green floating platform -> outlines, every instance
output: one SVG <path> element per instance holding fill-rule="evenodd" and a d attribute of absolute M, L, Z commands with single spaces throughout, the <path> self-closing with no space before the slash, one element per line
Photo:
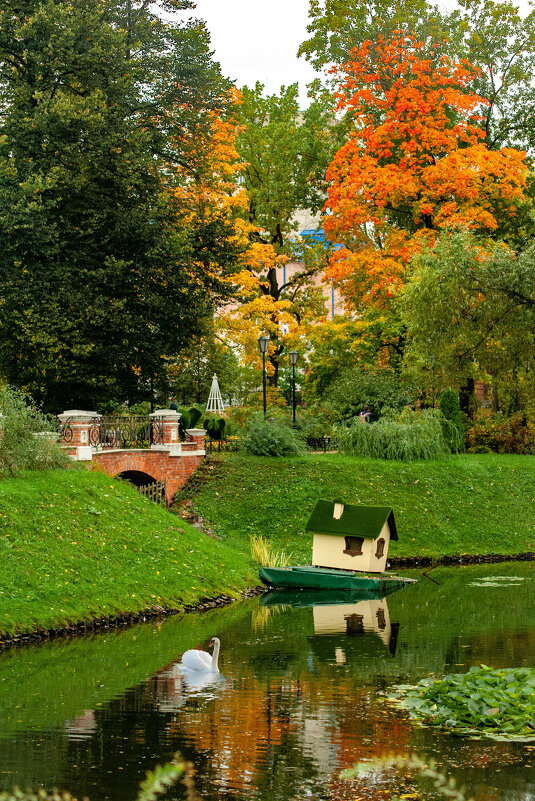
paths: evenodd
<path fill-rule="evenodd" d="M 334 569 L 309 566 L 289 566 L 287 567 L 263 567 L 260 572 L 260 578 L 263 583 L 274 588 L 297 589 L 342 590 L 365 591 L 376 593 L 383 597 L 416 581 L 414 579 L 385 574 L 369 575 Z"/>

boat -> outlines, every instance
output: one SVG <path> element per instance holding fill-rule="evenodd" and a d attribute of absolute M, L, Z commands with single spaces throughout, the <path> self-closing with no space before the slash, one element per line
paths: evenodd
<path fill-rule="evenodd" d="M 399 539 L 393 511 L 391 507 L 348 504 L 340 500 L 331 501 L 319 499 L 316 504 L 305 527 L 313 536 L 312 565 L 273 567 L 261 567 L 260 578 L 263 583 L 272 588 L 283 588 L 288 590 L 357 591 L 363 593 L 374 593 L 376 597 L 383 597 L 416 581 L 386 572 L 388 548 L 390 541 Z"/>
<path fill-rule="evenodd" d="M 408 578 L 386 573 L 370 575 L 343 569 L 328 568 L 303 565 L 304 566 L 262 567 L 260 571 L 260 578 L 263 583 L 272 588 L 297 589 L 307 590 L 311 589 L 320 590 L 342 590 L 368 592 L 374 597 L 378 595 L 383 597 L 410 584 L 415 583 L 416 579 Z"/>
<path fill-rule="evenodd" d="M 379 601 L 385 599 L 380 589 L 366 589 L 350 590 L 346 589 L 338 590 L 322 589 L 321 593 L 314 588 L 305 589 L 301 588 L 284 588 L 272 588 L 266 593 L 262 595 L 260 602 L 262 606 L 289 606 L 293 608 L 307 608 L 321 606 L 344 606 L 350 604 L 357 604 L 363 601 Z"/>

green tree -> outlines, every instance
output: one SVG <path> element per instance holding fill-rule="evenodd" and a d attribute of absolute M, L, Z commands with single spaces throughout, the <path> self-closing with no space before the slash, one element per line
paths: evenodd
<path fill-rule="evenodd" d="M 326 188 L 325 171 L 336 149 L 338 132 L 331 115 L 333 103 L 324 96 L 316 96 L 304 112 L 299 107 L 297 83 L 280 89 L 280 94 L 264 95 L 264 85 L 257 83 L 254 88 L 243 87 L 237 117 L 243 128 L 237 140 L 237 148 L 244 162 L 243 179 L 249 202 L 249 220 L 256 227 L 259 240 L 284 252 L 292 242 L 298 227 L 295 217 L 297 210 L 307 210 L 314 214 L 319 213 L 323 206 Z"/>
<path fill-rule="evenodd" d="M 464 432 L 465 430 L 463 416 L 461 412 L 458 393 L 452 389 L 446 389 L 441 395 L 439 403 L 439 409 L 443 416 L 442 425 L 444 438 L 449 447 L 452 452 L 457 452 L 464 449 Z"/>
<path fill-rule="evenodd" d="M 325 170 L 341 139 L 340 126 L 336 125 L 332 114 L 333 100 L 319 91 L 318 86 L 311 87 L 312 101 L 306 110 L 299 110 L 298 85 L 282 86 L 279 94 L 265 95 L 263 86 L 258 82 L 254 88 L 243 87 L 236 117 L 242 126 L 236 145 L 243 163 L 242 183 L 247 197 L 247 212 L 253 246 L 240 281 L 239 305 L 229 322 L 242 344 L 248 361 L 257 361 L 257 332 L 269 333 L 271 340 L 268 359 L 270 385 L 277 386 L 280 368 L 292 348 L 302 349 L 308 323 L 326 314 L 324 296 L 315 279 L 325 271 L 327 256 L 325 245 L 309 237 L 299 237 L 299 212 L 318 216 L 323 205 L 326 191 Z"/>
<path fill-rule="evenodd" d="M 399 375 L 387 368 L 366 370 L 351 368 L 344 371 L 333 386 L 325 393 L 324 400 L 331 408 L 337 411 L 340 420 L 348 420 L 360 414 L 365 405 L 369 408 L 372 419 L 377 419 L 387 410 L 400 411 L 415 401 L 415 392 L 409 381 L 401 379 Z"/>
<path fill-rule="evenodd" d="M 440 42 L 443 47 L 449 33 L 447 18 L 439 11 L 438 7 L 424 0 L 367 0 L 363 3 L 359 0 L 309 0 L 309 22 L 307 29 L 312 36 L 301 44 L 298 54 L 304 56 L 318 71 L 328 65 L 339 65 L 349 61 L 353 48 L 358 48 L 367 40 L 376 41 L 380 35 L 387 39 L 396 31 L 402 30 L 415 36 L 419 41 Z"/>
<path fill-rule="evenodd" d="M 197 20 L 181 24 L 161 21 L 161 10 L 142 2 L 32 0 L 23 4 L 9 0 L 0 8 L 0 100 L 3 110 L 0 138 L 0 373 L 54 411 L 74 405 L 94 406 L 113 396 L 133 401 L 148 396 L 153 382 L 165 369 L 165 353 L 176 352 L 192 335 L 200 332 L 217 299 L 226 294 L 219 275 L 234 259 L 231 222 L 225 215 L 195 218 L 187 207 L 178 212 L 172 194 L 177 170 L 182 181 L 195 179 L 203 154 L 194 143 L 209 141 L 213 115 L 226 109 L 228 88 L 210 58 L 208 34 Z M 188 8 L 189 2 L 162 3 L 162 8 Z"/>
<path fill-rule="evenodd" d="M 225 343 L 217 340 L 211 327 L 204 336 L 192 338 L 187 347 L 181 350 L 180 354 L 170 360 L 167 372 L 168 392 L 176 397 L 182 405 L 194 403 L 206 405 L 214 373 L 218 376 L 219 384 L 224 397 L 241 397 L 241 381 L 243 371 L 233 350 Z"/>
<path fill-rule="evenodd" d="M 506 395 L 519 386 L 519 376 L 529 374 L 534 353 L 535 301 L 535 250 L 533 245 L 518 255 L 501 245 L 485 248 L 469 233 L 442 235 L 434 248 L 425 250 L 415 261 L 415 269 L 397 302 L 410 336 L 406 361 L 418 372 L 420 383 L 428 386 L 431 379 L 435 382 L 432 390 L 447 388 L 452 382 L 462 390 L 461 409 L 468 414 L 472 411 L 467 401 L 467 389 L 476 378 L 486 378 L 496 387 L 507 387 Z M 433 377 L 426 368 L 431 362 L 434 366 Z"/>

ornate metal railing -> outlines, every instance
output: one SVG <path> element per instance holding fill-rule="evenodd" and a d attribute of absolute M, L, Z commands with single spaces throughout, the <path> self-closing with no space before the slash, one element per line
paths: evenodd
<path fill-rule="evenodd" d="M 140 448 L 147 448 L 153 445 L 163 444 L 164 434 L 163 417 L 157 417 L 149 419 L 141 416 L 104 416 L 92 418 L 88 423 L 88 445 L 99 448 L 129 449 Z M 62 442 L 68 444 L 73 441 L 74 436 L 70 417 L 63 424 L 61 431 Z"/>
<path fill-rule="evenodd" d="M 236 452 L 240 450 L 240 443 L 239 439 L 235 437 L 219 440 L 213 440 L 208 437 L 205 437 L 205 447 L 206 453 L 210 455 L 214 453 L 229 452 Z"/>
<path fill-rule="evenodd" d="M 329 437 L 308 437 L 306 441 L 307 446 L 314 451 L 322 451 L 325 453 L 329 450 L 337 450 L 337 443 Z"/>
<path fill-rule="evenodd" d="M 58 438 L 59 436 L 59 441 L 65 444 L 69 444 L 73 442 L 74 438 L 74 433 L 73 429 L 71 425 L 71 419 L 67 418 L 63 423 L 60 428 Z"/>

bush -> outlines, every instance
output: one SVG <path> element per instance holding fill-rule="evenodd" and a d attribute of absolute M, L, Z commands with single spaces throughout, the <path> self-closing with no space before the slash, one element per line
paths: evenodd
<path fill-rule="evenodd" d="M 216 440 L 216 441 L 224 439 L 226 434 L 226 420 L 221 417 L 209 416 L 204 421 L 203 426 L 211 440 Z"/>
<path fill-rule="evenodd" d="M 14 475 L 24 469 L 41 470 L 63 467 L 67 464 L 67 457 L 57 441 L 56 425 L 58 421 L 52 421 L 30 405 L 30 401 L 20 392 L 4 384 L 0 389 L 0 476 Z"/>
<path fill-rule="evenodd" d="M 191 407 L 187 409 L 183 407 L 178 409 L 181 415 L 179 425 L 184 432 L 188 429 L 196 428 L 202 416 L 202 412 L 196 407 Z"/>
<path fill-rule="evenodd" d="M 458 394 L 453 389 L 448 389 L 443 392 L 440 398 L 439 409 L 443 416 L 442 424 L 444 437 L 448 446 L 452 452 L 459 452 L 464 450 L 465 440 L 465 432 L 464 417 L 460 407 Z"/>
<path fill-rule="evenodd" d="M 258 456 L 276 456 L 297 455 L 303 452 L 303 447 L 293 430 L 286 425 L 274 420 L 266 420 L 256 417 L 248 423 L 245 436 L 243 440 L 243 446 L 246 452 Z"/>
<path fill-rule="evenodd" d="M 356 419 L 346 426 L 340 426 L 337 431 L 337 438 L 340 451 L 353 455 L 391 460 L 412 461 L 420 459 L 440 459 L 449 455 L 450 451 L 444 439 L 442 424 L 442 415 L 434 410 L 425 410 L 421 412 L 407 410 L 395 417 L 385 417 L 372 424 Z"/>
<path fill-rule="evenodd" d="M 314 404 L 313 406 L 300 408 L 297 411 L 297 422 L 299 429 L 300 435 L 305 441 L 309 438 L 315 438 L 332 437 L 333 433 L 333 427 L 337 420 L 337 414 L 334 410 L 327 406 L 318 404 Z"/>
<path fill-rule="evenodd" d="M 506 453 L 531 454 L 535 453 L 535 422 L 529 421 L 520 413 L 507 417 L 501 413 L 491 414 L 480 410 L 473 423 L 467 430 L 466 434 L 467 450 L 472 453 L 485 453 L 489 452 Z"/>
<path fill-rule="evenodd" d="M 378 419 L 387 409 L 399 411 L 415 402 L 415 392 L 392 371 L 387 369 L 370 372 L 352 368 L 345 371 L 332 389 L 325 395 L 325 401 L 329 406 L 337 411 L 339 420 L 348 420 L 359 414 L 366 404 L 369 408 L 373 419 Z"/>

